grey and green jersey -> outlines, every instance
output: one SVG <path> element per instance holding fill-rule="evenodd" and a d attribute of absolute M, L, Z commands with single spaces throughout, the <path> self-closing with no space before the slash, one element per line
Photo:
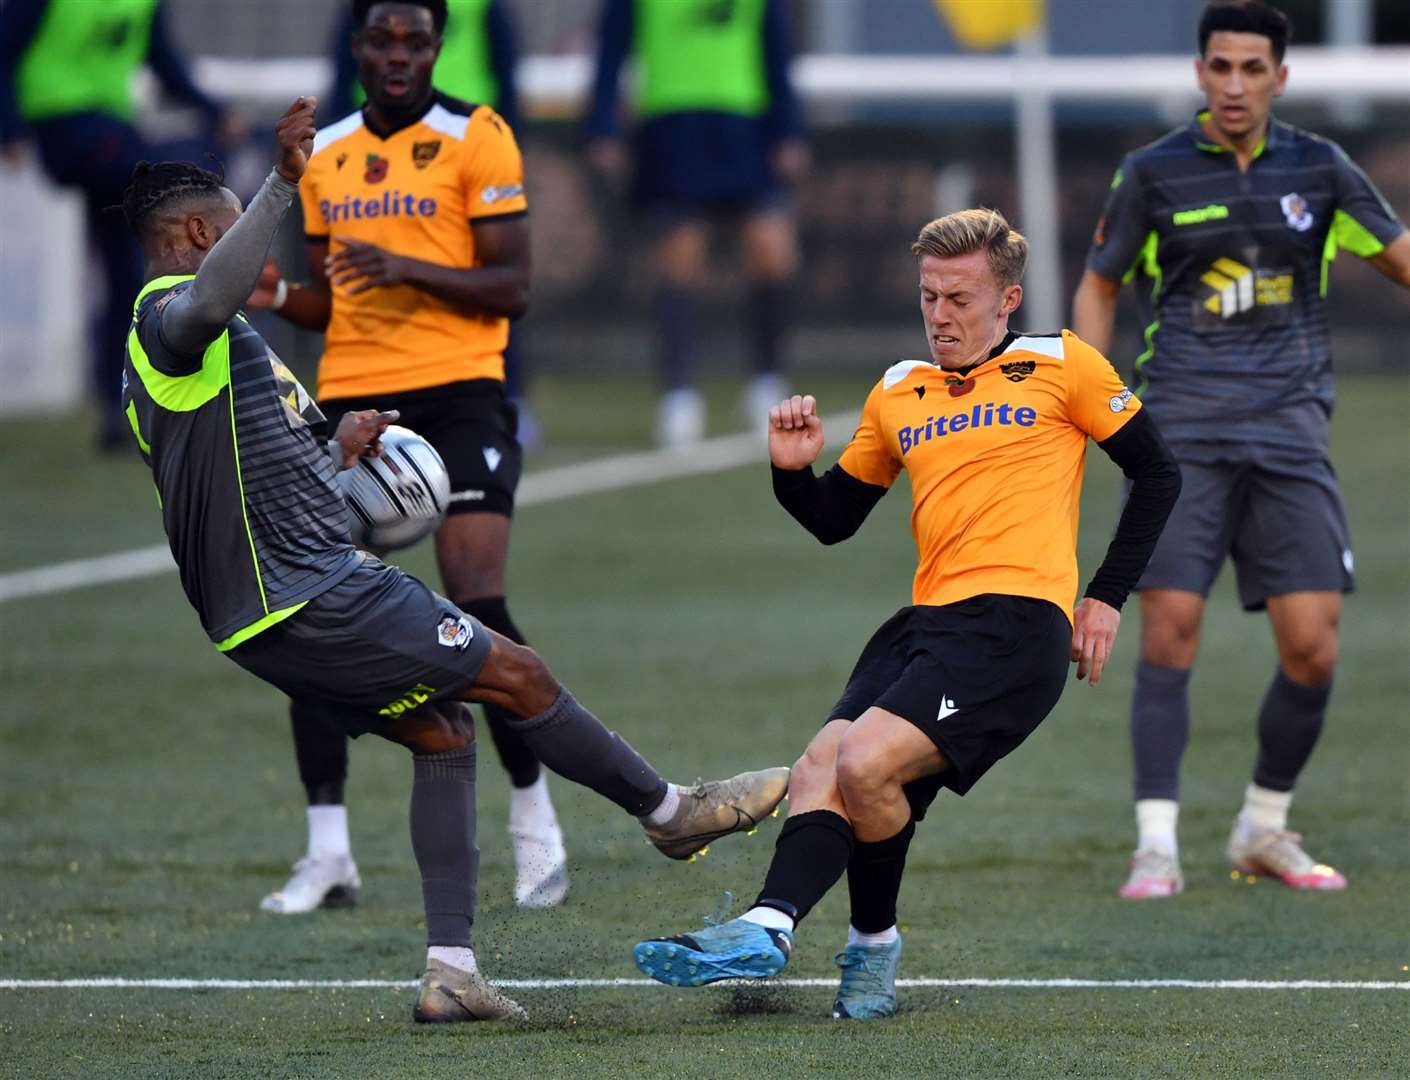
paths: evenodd
<path fill-rule="evenodd" d="M 152 469 L 167 535 L 185 591 L 210 638 L 225 651 L 287 617 L 350 574 L 362 558 L 348 540 L 345 504 L 334 482 L 334 469 L 321 432 L 323 417 L 308 394 L 242 315 L 235 315 L 199 356 L 185 356 L 166 345 L 162 330 L 163 308 L 190 285 L 193 277 L 164 277 L 150 282 L 138 297 L 124 365 L 123 405 L 143 456 Z"/>
<path fill-rule="evenodd" d="M 1251 442 L 1321 455 L 1325 450 L 1333 396 L 1329 333 L 1325 307 L 1328 268 L 1340 248 L 1366 258 L 1377 254 L 1404 229 L 1366 176 L 1334 142 L 1273 120 L 1246 173 L 1239 170 L 1234 154 L 1209 141 L 1199 124 L 1201 117 L 1126 157 L 1117 171 L 1086 264 L 1108 279 L 1134 280 L 1146 323 L 1145 350 L 1136 360 L 1140 396 L 1170 442 Z"/>

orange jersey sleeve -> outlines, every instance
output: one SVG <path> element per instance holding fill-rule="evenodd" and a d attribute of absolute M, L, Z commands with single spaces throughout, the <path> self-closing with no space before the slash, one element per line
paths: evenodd
<path fill-rule="evenodd" d="M 467 135 L 462 174 L 466 195 L 467 214 L 472 222 L 482 220 L 521 214 L 527 210 L 522 156 L 514 136 L 508 125 L 490 107 L 484 106 L 474 112 Z"/>
<path fill-rule="evenodd" d="M 850 441 L 840 457 L 839 464 L 849 475 L 866 483 L 889 488 L 895 480 L 903 466 L 902 461 L 893 451 L 882 422 L 883 382 L 878 382 L 869 394 L 864 406 L 859 424 Z"/>
<path fill-rule="evenodd" d="M 1067 411 L 1072 423 L 1096 441 L 1101 442 L 1115 434 L 1141 409 L 1141 403 L 1126 386 L 1111 364 L 1102 354 L 1069 331 L 1064 331 L 1067 384 Z"/>
<path fill-rule="evenodd" d="M 306 238 L 310 240 L 328 240 L 329 233 L 322 217 L 318 192 L 321 160 L 315 156 L 309 161 L 304 174 L 299 183 L 299 195 Z"/>

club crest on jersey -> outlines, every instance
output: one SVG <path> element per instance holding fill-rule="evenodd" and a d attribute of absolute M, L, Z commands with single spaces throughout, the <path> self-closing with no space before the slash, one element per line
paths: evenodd
<path fill-rule="evenodd" d="M 437 642 L 442 646 L 463 651 L 473 638 L 474 633 L 473 626 L 468 616 L 462 616 L 458 618 L 447 616 L 441 620 L 437 628 Z"/>
<path fill-rule="evenodd" d="M 1036 371 L 1036 361 L 1015 361 L 1000 365 L 1002 374 L 1011 382 L 1021 382 Z"/>
<path fill-rule="evenodd" d="M 412 159 L 415 166 L 419 170 L 423 170 L 435 159 L 442 145 L 442 141 L 438 139 L 429 141 L 413 143 L 412 152 Z"/>
<path fill-rule="evenodd" d="M 364 182 L 371 184 L 381 183 L 387 177 L 390 161 L 374 153 L 368 153 L 366 157 L 366 165 L 364 175 Z"/>
<path fill-rule="evenodd" d="M 971 378 L 963 378 L 951 375 L 946 377 L 945 381 L 950 396 L 955 397 L 963 396 L 971 392 L 975 386 L 975 380 Z"/>
<path fill-rule="evenodd" d="M 1285 216 L 1288 227 L 1300 232 L 1306 231 L 1311 228 L 1314 222 L 1314 218 L 1306 201 L 1300 194 L 1294 192 L 1283 196 L 1280 200 L 1280 206 Z"/>

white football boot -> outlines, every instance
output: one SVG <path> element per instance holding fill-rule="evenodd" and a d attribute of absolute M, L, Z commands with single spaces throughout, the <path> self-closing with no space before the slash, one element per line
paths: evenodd
<path fill-rule="evenodd" d="M 280 914 L 303 914 L 322 908 L 344 908 L 354 906 L 360 893 L 361 883 L 357 868 L 351 856 L 345 854 L 318 857 L 304 856 L 293 865 L 294 873 L 281 889 L 264 897 L 260 905 L 262 911 Z"/>

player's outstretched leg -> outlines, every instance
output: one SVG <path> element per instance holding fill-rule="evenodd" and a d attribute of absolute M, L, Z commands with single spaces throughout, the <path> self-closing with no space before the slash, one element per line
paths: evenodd
<path fill-rule="evenodd" d="M 732 978 L 760 978 L 778 974 L 786 967 L 792 947 L 792 931 L 779 927 L 767 927 L 743 918 L 738 918 L 685 934 L 640 942 L 633 950 L 634 961 L 642 972 L 662 983 L 679 986 L 697 986 Z"/>
<path fill-rule="evenodd" d="M 850 906 L 849 934 L 846 947 L 834 959 L 842 973 L 833 1008 L 834 1019 L 876 1019 L 893 1015 L 897 1010 L 896 979 L 902 948 L 897 923 L 897 904 L 908 850 L 915 833 L 914 818 L 895 834 L 874 842 L 857 841 L 847 872 Z"/>
<path fill-rule="evenodd" d="M 756 771 L 686 789 L 667 783 L 623 738 L 608 729 L 554 678 L 534 651 L 493 633 L 491 651 L 466 699 L 504 706 L 524 740 L 547 768 L 606 797 L 640 820 L 654 846 L 673 859 L 688 859 L 717 839 L 734 832 L 750 831 L 776 808 L 787 792 L 789 771 L 785 766 Z"/>

